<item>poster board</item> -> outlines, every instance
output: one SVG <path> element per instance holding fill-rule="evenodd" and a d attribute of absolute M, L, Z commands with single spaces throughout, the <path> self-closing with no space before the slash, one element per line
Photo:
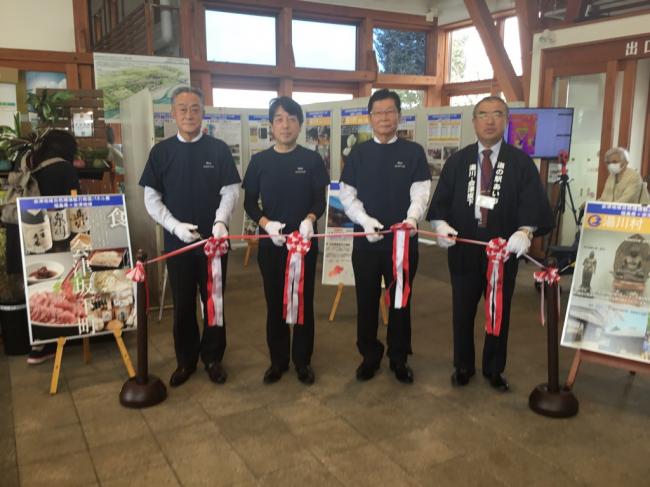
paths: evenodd
<path fill-rule="evenodd" d="M 131 330 L 136 327 L 135 286 L 126 276 L 126 272 L 133 266 L 124 194 L 92 195 L 18 198 L 19 225 L 29 325 L 30 344 L 55 342 L 58 337 L 77 338 L 107 334 L 112 334 L 114 330 Z"/>
<path fill-rule="evenodd" d="M 341 109 L 340 136 L 340 145 L 341 149 L 340 156 L 340 174 L 342 174 L 345 162 L 353 147 L 366 141 L 372 139 L 372 131 L 369 122 L 368 115 L 368 111 L 366 107 L 361 107 L 357 108 L 345 108 Z"/>
<path fill-rule="evenodd" d="M 427 115 L 427 130 L 426 149 L 427 159 L 433 178 L 438 178 L 445 162 L 452 154 L 459 150 L 461 143 L 461 135 L 462 113 L 434 114 Z"/>
<path fill-rule="evenodd" d="M 323 159 L 328 175 L 331 175 L 331 150 L 332 114 L 332 110 L 322 110 L 318 111 L 306 111 L 305 116 L 305 138 L 305 147 L 318 152 Z"/>
<path fill-rule="evenodd" d="M 583 220 L 582 232 L 561 341 L 563 346 L 585 350 L 650 364 L 650 287 L 648 281 L 650 274 L 650 207 L 632 204 L 588 202 Z"/>
<path fill-rule="evenodd" d="M 355 284 L 352 262 L 353 238 L 325 238 L 323 248 L 322 285 L 339 285 L 354 286 Z M 346 215 L 339 197 L 340 186 L 338 181 L 332 181 L 328 188 L 326 216 L 325 234 L 342 233 L 354 233 L 354 224 Z"/>
<path fill-rule="evenodd" d="M 190 72 L 189 59 L 184 58 L 100 53 L 93 53 L 96 88 L 104 90 L 104 110 L 106 122 L 120 122 L 120 102 L 143 89 L 149 89 L 154 103 L 170 103 L 172 93 L 178 86 L 190 86 Z"/>

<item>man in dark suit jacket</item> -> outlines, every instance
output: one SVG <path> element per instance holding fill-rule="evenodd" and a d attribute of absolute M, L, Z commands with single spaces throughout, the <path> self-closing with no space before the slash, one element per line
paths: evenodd
<path fill-rule="evenodd" d="M 486 241 L 498 237 L 508 240 L 507 251 L 516 254 L 505 263 L 503 283 L 503 313 L 499 336 L 486 334 L 483 351 L 482 372 L 496 390 L 506 391 L 510 387 L 502 373 L 505 369 L 510 309 L 517 271 L 517 258 L 528 251 L 533 236 L 547 233 L 553 227 L 551 210 L 536 167 L 528 155 L 502 140 L 508 117 L 508 107 L 501 98 L 490 96 L 481 100 L 474 108 L 473 124 L 479 142 L 467 146 L 450 157 L 444 166 L 427 215 L 436 233 Z M 484 246 L 456 243 L 454 239 L 440 236 L 437 240 L 440 247 L 449 248 L 448 259 L 452 288 L 454 344 L 454 371 L 451 383 L 457 386 L 466 386 L 475 373 L 474 352 L 474 321 L 479 300 L 486 288 L 487 259 Z"/>

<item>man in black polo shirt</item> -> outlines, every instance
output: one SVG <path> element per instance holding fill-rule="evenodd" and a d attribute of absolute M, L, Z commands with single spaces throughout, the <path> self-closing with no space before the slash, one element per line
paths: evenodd
<path fill-rule="evenodd" d="M 269 110 L 269 117 L 275 146 L 252 156 L 244 178 L 245 199 L 244 207 L 249 216 L 258 223 L 262 234 L 268 234 L 272 238 L 260 240 L 258 261 L 263 280 L 267 308 L 266 329 L 267 342 L 270 352 L 271 364 L 264 375 L 263 381 L 267 384 L 277 382 L 288 368 L 290 357 L 296 369 L 298 378 L 303 383 L 309 385 L 314 382 L 315 376 L 310 364 L 314 339 L 314 310 L 313 305 L 318 245 L 317 239 L 311 239 L 311 248 L 304 258 L 304 323 L 293 325 L 293 344 L 292 348 L 289 326 L 283 317 L 283 297 L 286 262 L 288 251 L 285 245 L 286 235 L 298 230 L 304 239 L 310 239 L 314 233 L 317 219 L 323 214 L 325 207 L 325 192 L 330 180 L 322 158 L 317 152 L 306 149 L 296 143 L 303 120 L 302 107 L 289 97 L 280 97 L 272 100 Z M 261 197 L 261 208 L 258 202 Z"/>
<path fill-rule="evenodd" d="M 383 89 L 371 95 L 368 106 L 370 123 L 373 131 L 373 139 L 354 147 L 347 159 L 341 178 L 340 199 L 349 218 L 355 222 L 355 231 L 372 233 L 365 238 L 355 238 L 352 258 L 355 280 L 358 313 L 357 322 L 357 347 L 364 359 L 356 371 L 357 380 L 364 381 L 371 379 L 379 368 L 385 346 L 377 339 L 378 313 L 382 277 L 388 287 L 393 281 L 392 249 L 393 235 L 371 234 L 403 221 L 413 229 L 409 244 L 409 283 L 413 282 L 418 263 L 417 222 L 424 216 L 429 195 L 431 177 L 424 151 L 420 145 L 397 137 L 397 130 L 401 112 L 400 98 L 395 92 Z M 390 288 L 391 303 L 387 334 L 388 355 L 391 369 L 400 382 L 413 383 L 413 373 L 407 362 L 407 356 L 412 353 L 411 343 L 410 298 L 404 308 L 394 309 L 395 285 Z"/>
<path fill-rule="evenodd" d="M 203 95 L 197 88 L 181 87 L 172 94 L 172 113 L 178 128 L 178 134 L 155 145 L 151 151 L 140 181 L 144 189 L 145 206 L 151 217 L 164 227 L 165 252 L 169 252 L 211 234 L 220 239 L 228 235 L 227 227 L 238 197 L 240 178 L 228 146 L 222 141 L 201 132 L 203 112 Z M 198 285 L 203 305 L 207 304 L 207 259 L 201 247 L 166 260 L 174 304 L 173 332 L 178 367 L 170 377 L 170 386 L 175 387 L 184 383 L 196 369 L 199 356 L 204 363 L 210 379 L 216 383 L 224 383 L 228 376 L 221 363 L 226 345 L 225 325 L 208 327 L 206 315 L 202 339 L 200 335 L 196 315 L 196 289 Z M 227 256 L 222 256 L 222 284 L 225 291 Z"/>

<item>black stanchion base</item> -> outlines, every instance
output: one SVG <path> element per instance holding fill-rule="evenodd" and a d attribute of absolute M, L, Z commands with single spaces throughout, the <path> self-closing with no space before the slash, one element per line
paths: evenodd
<path fill-rule="evenodd" d="M 138 383 L 137 378 L 131 378 L 125 382 L 120 393 L 120 402 L 123 406 L 131 408 L 143 408 L 153 406 L 165 400 L 167 396 L 166 388 L 162 381 L 157 377 L 153 375 L 149 375 L 146 382 Z"/>
<path fill-rule="evenodd" d="M 579 405 L 577 398 L 573 394 L 571 390 L 567 389 L 562 389 L 556 393 L 548 392 L 548 384 L 540 384 L 532 391 L 529 397 L 529 406 L 534 412 L 548 417 L 565 418 L 574 416 L 578 413 Z"/>

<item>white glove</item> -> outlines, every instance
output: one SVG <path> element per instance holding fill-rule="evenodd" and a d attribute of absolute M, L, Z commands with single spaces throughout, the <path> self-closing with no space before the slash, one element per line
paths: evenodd
<path fill-rule="evenodd" d="M 264 230 L 269 234 L 274 245 L 281 247 L 285 244 L 286 240 L 286 236 L 280 234 L 282 230 L 286 225 L 286 224 L 276 221 L 268 221 L 264 227 Z"/>
<path fill-rule="evenodd" d="M 383 229 L 384 227 L 378 220 L 370 216 L 366 216 L 362 222 L 360 223 L 364 230 L 364 233 L 370 233 L 366 237 L 369 242 L 374 243 L 379 241 L 383 239 L 383 235 L 375 233 L 376 232 Z"/>
<path fill-rule="evenodd" d="M 530 247 L 531 243 L 527 233 L 521 230 L 518 230 L 512 234 L 508 240 L 506 250 L 511 253 L 515 253 L 518 258 L 527 253 Z"/>
<path fill-rule="evenodd" d="M 212 229 L 212 233 L 215 238 L 219 239 L 224 238 L 228 236 L 228 230 L 224 223 L 220 221 L 216 221 L 218 222 L 215 222 Z"/>
<path fill-rule="evenodd" d="M 411 228 L 410 233 L 410 237 L 412 237 L 416 234 L 418 226 L 417 224 L 417 220 L 415 218 L 409 217 L 405 219 L 401 222 L 407 225 Z"/>
<path fill-rule="evenodd" d="M 173 232 L 179 239 L 185 243 L 190 243 L 194 241 L 199 240 L 202 236 L 197 232 L 198 226 L 193 224 L 180 222 L 173 228 Z"/>
<path fill-rule="evenodd" d="M 457 236 L 458 232 L 446 222 L 447 221 L 442 220 L 435 225 L 435 233 L 446 235 L 450 235 Z M 436 239 L 438 246 L 442 248 L 448 248 L 456 244 L 456 240 L 455 239 L 443 237 L 444 236 L 437 236 Z"/>
<path fill-rule="evenodd" d="M 309 218 L 305 218 L 301 223 L 299 227 L 299 232 L 304 239 L 310 240 L 314 234 L 314 226 L 312 220 Z"/>

